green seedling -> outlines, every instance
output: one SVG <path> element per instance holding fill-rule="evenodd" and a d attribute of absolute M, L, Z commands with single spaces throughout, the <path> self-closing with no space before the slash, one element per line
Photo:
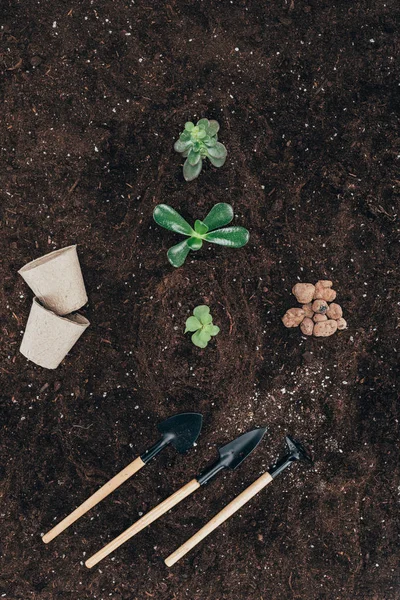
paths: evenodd
<path fill-rule="evenodd" d="M 191 338 L 193 344 L 201 348 L 205 348 L 212 337 L 217 335 L 220 330 L 218 326 L 213 325 L 212 321 L 212 317 L 210 313 L 210 308 L 206 305 L 199 305 L 193 311 L 193 316 L 191 316 L 186 320 L 185 333 L 190 332 L 194 332 Z"/>
<path fill-rule="evenodd" d="M 196 125 L 192 122 L 186 122 L 184 130 L 174 145 L 174 149 L 186 158 L 183 168 L 184 177 L 186 181 L 191 181 L 198 177 L 202 169 L 202 162 L 207 157 L 215 167 L 222 167 L 226 160 L 227 152 L 225 146 L 218 141 L 217 133 L 219 130 L 219 125 L 217 121 L 204 118 L 198 121 Z"/>
<path fill-rule="evenodd" d="M 193 229 L 182 216 L 170 206 L 163 204 L 157 205 L 154 210 L 153 215 L 154 219 L 158 225 L 171 231 L 187 236 L 189 239 L 183 241 L 169 249 L 167 254 L 169 262 L 175 267 L 179 267 L 184 264 L 186 258 L 190 251 L 198 251 L 202 246 L 204 241 L 233 248 L 238 248 L 243 246 L 249 241 L 249 234 L 248 230 L 242 227 L 228 227 L 220 228 L 230 223 L 233 218 L 233 211 L 232 206 L 226 203 L 217 203 L 211 210 L 203 221 L 196 220 Z"/>

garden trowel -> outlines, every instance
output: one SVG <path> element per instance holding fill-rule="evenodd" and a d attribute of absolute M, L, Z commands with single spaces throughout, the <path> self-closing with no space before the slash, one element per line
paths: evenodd
<path fill-rule="evenodd" d="M 271 482 L 278 475 L 295 461 L 304 460 L 312 464 L 311 456 L 299 441 L 287 436 L 286 441 L 288 448 L 288 453 L 233 500 L 187 541 L 169 556 L 165 560 L 166 565 L 170 567 L 174 564 L 201 541 L 249 501 L 253 497 Z"/>
<path fill-rule="evenodd" d="M 171 417 L 158 425 L 158 429 L 162 435 L 161 439 L 137 458 L 105 484 L 77 508 L 52 529 L 42 537 L 43 541 L 47 543 L 51 541 L 78 519 L 138 471 L 164 448 L 170 444 L 180 453 L 184 453 L 190 449 L 194 444 L 200 433 L 202 425 L 202 415 L 198 413 L 182 413 Z"/>
<path fill-rule="evenodd" d="M 226 468 L 232 469 L 236 469 L 243 461 L 256 447 L 261 440 L 267 428 L 261 428 L 253 430 L 242 435 L 219 449 L 219 459 L 199 475 L 154 508 L 86 561 L 86 567 L 91 568 L 128 540 L 160 517 L 215 476 L 220 471 Z"/>

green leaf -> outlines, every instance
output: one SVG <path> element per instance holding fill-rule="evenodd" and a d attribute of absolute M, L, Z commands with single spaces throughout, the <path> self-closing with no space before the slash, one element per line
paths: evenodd
<path fill-rule="evenodd" d="M 187 239 L 188 246 L 189 246 L 191 250 L 196 251 L 200 249 L 202 247 L 203 243 L 202 239 L 200 239 L 196 237 L 190 237 L 188 241 Z"/>
<path fill-rule="evenodd" d="M 201 336 L 200 334 L 201 330 L 197 330 L 191 337 L 192 343 L 196 346 L 201 348 L 205 348 L 208 344 L 208 340 Z M 211 335 L 210 338 L 208 339 L 211 339 Z"/>
<path fill-rule="evenodd" d="M 216 137 L 211 137 L 204 140 L 204 144 L 205 144 L 207 148 L 212 147 L 216 145 L 217 141 Z"/>
<path fill-rule="evenodd" d="M 195 232 L 201 235 L 203 235 L 209 231 L 209 227 L 203 222 L 200 220 L 196 220 L 194 224 L 194 228 Z"/>
<path fill-rule="evenodd" d="M 218 142 L 212 147 L 208 148 L 208 152 L 209 156 L 218 159 L 226 158 L 227 154 L 227 151 L 225 147 L 222 143 Z"/>
<path fill-rule="evenodd" d="M 248 230 L 242 227 L 227 227 L 229 228 L 219 229 L 206 234 L 203 238 L 208 241 L 219 245 L 238 248 L 243 246 L 248 243 L 249 238 L 249 234 Z"/>
<path fill-rule="evenodd" d="M 187 141 L 189 141 L 191 138 L 190 132 L 186 130 L 185 130 L 180 134 L 179 138 L 182 142 Z"/>
<path fill-rule="evenodd" d="M 168 259 L 172 266 L 176 267 L 176 268 L 181 266 L 185 263 L 186 258 L 190 251 L 190 247 L 188 245 L 188 240 L 185 240 L 174 246 L 169 249 L 167 255 Z"/>
<path fill-rule="evenodd" d="M 194 316 L 190 316 L 186 321 L 185 326 L 185 334 L 188 332 L 192 332 L 196 331 L 201 328 L 201 324 L 199 320 Z"/>
<path fill-rule="evenodd" d="M 181 138 L 174 143 L 174 150 L 180 153 L 181 153 L 188 149 L 192 146 L 192 142 L 190 140 L 186 141 L 181 141 Z"/>
<path fill-rule="evenodd" d="M 185 125 L 185 130 L 189 131 L 188 132 L 192 131 L 194 127 L 194 123 L 192 122 L 186 122 Z"/>
<path fill-rule="evenodd" d="M 212 336 L 216 336 L 220 331 L 220 328 L 217 326 L 213 325 L 207 329 L 208 333 Z"/>
<path fill-rule="evenodd" d="M 194 143 L 193 141 L 193 150 L 196 152 L 200 152 L 202 146 L 200 142 L 199 141 L 195 141 Z"/>
<path fill-rule="evenodd" d="M 212 164 L 216 167 L 221 167 L 224 165 L 226 161 L 226 157 L 222 158 L 215 158 L 211 156 L 208 156 L 209 159 Z"/>
<path fill-rule="evenodd" d="M 197 123 L 197 127 L 198 127 L 201 129 L 205 129 L 207 130 L 209 126 L 209 120 L 206 118 L 202 118 L 204 119 L 200 119 Z"/>
<path fill-rule="evenodd" d="M 194 166 L 201 160 L 201 156 L 200 152 L 197 152 L 192 148 L 189 153 L 188 156 L 188 160 L 191 165 Z"/>
<path fill-rule="evenodd" d="M 233 210 L 231 205 L 226 203 L 217 203 L 211 210 L 203 221 L 204 225 L 207 226 L 209 231 L 222 227 L 228 224 L 232 221 L 234 215 Z M 196 226 L 195 227 L 195 231 L 197 231 Z"/>
<path fill-rule="evenodd" d="M 160 204 L 155 207 L 153 214 L 153 217 L 157 224 L 164 228 L 184 235 L 191 236 L 194 232 L 192 228 L 182 216 L 176 211 L 171 207 L 165 204 Z"/>
<path fill-rule="evenodd" d="M 193 311 L 194 316 L 203 324 L 203 319 L 209 315 L 210 314 L 210 310 L 209 306 L 205 305 L 198 305 Z"/>
<path fill-rule="evenodd" d="M 201 339 L 207 342 L 208 343 L 211 339 L 212 336 L 209 333 L 205 328 L 201 328 L 203 329 L 198 330 L 198 335 L 199 339 Z"/>
<path fill-rule="evenodd" d="M 201 171 L 202 167 L 202 160 L 201 160 L 195 165 L 194 166 L 189 163 L 187 158 L 184 164 L 183 169 L 183 174 L 186 181 L 191 181 L 197 178 Z"/>
<path fill-rule="evenodd" d="M 212 325 L 212 315 L 210 314 L 206 314 L 201 318 L 201 322 L 204 327 L 207 331 L 211 323 Z"/>
<path fill-rule="evenodd" d="M 207 132 L 210 136 L 216 135 L 220 128 L 219 123 L 215 120 L 210 120 Z"/>
<path fill-rule="evenodd" d="M 207 136 L 206 130 L 205 129 L 201 129 L 199 133 L 198 132 L 197 136 L 199 140 L 204 140 Z"/>

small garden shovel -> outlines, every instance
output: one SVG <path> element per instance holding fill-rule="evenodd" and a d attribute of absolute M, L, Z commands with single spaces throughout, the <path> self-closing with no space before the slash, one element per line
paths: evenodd
<path fill-rule="evenodd" d="M 158 505 L 86 561 L 86 567 L 91 568 L 128 540 L 160 517 L 215 476 L 220 471 L 226 468 L 232 469 L 236 469 L 243 461 L 256 447 L 261 440 L 266 430 L 266 428 L 252 430 L 242 435 L 219 449 L 219 459 L 202 473 Z"/>
<path fill-rule="evenodd" d="M 165 559 L 165 564 L 170 567 L 176 563 L 181 558 L 249 501 L 253 497 L 271 482 L 278 475 L 294 461 L 303 460 L 312 463 L 311 456 L 300 443 L 287 435 L 286 440 L 288 446 L 289 452 L 265 473 L 254 482 L 215 516 L 202 528 L 181 546 L 169 556 Z"/>
<path fill-rule="evenodd" d="M 192 447 L 197 439 L 200 433 L 202 425 L 202 415 L 198 413 L 182 413 L 171 417 L 158 425 L 158 429 L 162 435 L 161 439 L 154 445 L 137 458 L 105 484 L 70 514 L 41 538 L 46 544 L 52 540 L 107 496 L 138 471 L 164 448 L 170 444 L 180 453 L 184 453 Z"/>

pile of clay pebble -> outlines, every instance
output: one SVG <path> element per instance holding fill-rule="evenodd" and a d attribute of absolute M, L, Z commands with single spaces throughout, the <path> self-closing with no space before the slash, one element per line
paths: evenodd
<path fill-rule="evenodd" d="M 315 285 L 308 283 L 298 283 L 292 288 L 292 292 L 302 307 L 289 309 L 282 318 L 283 323 L 286 327 L 291 328 L 299 326 L 304 335 L 320 337 L 326 337 L 331 335 L 338 330 L 344 330 L 347 326 L 346 320 L 342 316 L 342 310 L 341 306 L 333 301 L 336 297 L 336 291 L 332 289 L 332 281 L 328 280 L 319 280 Z"/>

